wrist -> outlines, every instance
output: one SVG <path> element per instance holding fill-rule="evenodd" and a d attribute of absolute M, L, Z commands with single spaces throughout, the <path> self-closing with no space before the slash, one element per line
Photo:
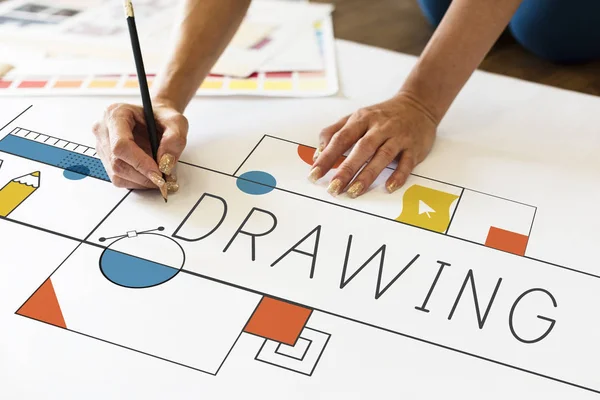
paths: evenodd
<path fill-rule="evenodd" d="M 152 103 L 154 108 L 166 108 L 175 110 L 180 113 L 183 113 L 183 107 L 177 104 L 177 102 L 170 96 L 166 93 L 159 92 L 153 96 Z"/>
<path fill-rule="evenodd" d="M 392 99 L 396 101 L 400 101 L 404 104 L 406 104 L 422 113 L 425 116 L 437 127 L 440 123 L 443 116 L 436 110 L 435 106 L 428 103 L 425 99 L 426 97 L 413 88 L 407 86 L 403 86 Z"/>

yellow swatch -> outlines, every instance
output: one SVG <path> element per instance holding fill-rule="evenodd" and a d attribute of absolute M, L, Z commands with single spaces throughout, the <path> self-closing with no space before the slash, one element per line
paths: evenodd
<path fill-rule="evenodd" d="M 285 90 L 289 91 L 292 90 L 293 86 L 293 82 L 290 80 L 268 80 L 264 82 L 264 89 L 267 90 Z"/>
<path fill-rule="evenodd" d="M 90 83 L 88 87 L 91 88 L 115 88 L 118 82 L 115 78 L 115 80 L 94 80 Z"/>
<path fill-rule="evenodd" d="M 256 90 L 258 87 L 258 83 L 256 79 L 234 79 L 236 80 L 231 80 L 229 86 L 230 89 L 243 90 Z"/>
<path fill-rule="evenodd" d="M 306 91 L 310 91 L 323 90 L 327 88 L 327 81 L 323 79 L 318 79 L 320 80 L 300 80 L 299 86 L 300 90 Z"/>
<path fill-rule="evenodd" d="M 139 88 L 139 84 L 138 80 L 134 79 L 129 79 L 124 83 L 124 87 L 127 88 Z"/>
<path fill-rule="evenodd" d="M 15 178 L 4 186 L 0 191 L 0 216 L 5 217 L 7 216 L 23 202 L 39 187 L 40 179 L 40 172 L 37 171 L 30 174 L 20 177 Z"/>
<path fill-rule="evenodd" d="M 403 206 L 401 214 L 396 220 L 405 223 L 441 233 L 446 231 L 450 222 L 450 209 L 453 202 L 460 196 L 418 185 L 413 185 L 407 189 L 403 196 Z"/>
<path fill-rule="evenodd" d="M 223 85 L 223 81 L 221 80 L 207 80 L 203 81 L 200 87 L 200 89 L 221 89 Z"/>
<path fill-rule="evenodd" d="M 54 85 L 55 88 L 77 88 L 81 86 L 83 82 L 84 81 L 78 80 L 64 80 L 62 81 L 57 81 Z"/>

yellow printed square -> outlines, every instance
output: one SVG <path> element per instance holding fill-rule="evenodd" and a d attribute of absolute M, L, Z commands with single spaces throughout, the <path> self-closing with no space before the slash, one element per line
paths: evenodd
<path fill-rule="evenodd" d="M 406 190 L 402 198 L 403 205 L 401 214 L 396 220 L 401 222 L 433 231 L 443 233 L 448 229 L 451 217 L 451 208 L 453 204 L 460 196 L 419 185 L 413 185 Z"/>

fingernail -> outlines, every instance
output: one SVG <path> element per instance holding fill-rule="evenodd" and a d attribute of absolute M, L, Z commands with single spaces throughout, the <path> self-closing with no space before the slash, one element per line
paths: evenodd
<path fill-rule="evenodd" d="M 149 177 L 149 178 L 154 184 L 160 188 L 161 188 L 165 185 L 165 181 L 158 173 L 154 172 L 152 172 Z"/>
<path fill-rule="evenodd" d="M 338 195 L 340 191 L 342 183 L 340 179 L 339 178 L 335 178 L 330 184 L 327 189 L 330 194 L 334 196 L 334 197 Z"/>
<path fill-rule="evenodd" d="M 309 176 L 309 180 L 310 180 L 314 183 L 320 178 L 321 170 L 321 168 L 317 166 L 318 167 L 313 168 L 310 173 Z"/>
<path fill-rule="evenodd" d="M 363 189 L 364 185 L 360 181 L 352 184 L 348 190 L 348 194 L 351 198 L 355 198 L 359 196 Z"/>
<path fill-rule="evenodd" d="M 174 166 L 174 162 L 175 158 L 170 154 L 164 154 L 161 158 L 159 164 L 159 170 L 164 173 L 168 175 L 170 174 Z"/>
<path fill-rule="evenodd" d="M 391 183 L 390 181 L 386 187 L 389 193 L 393 193 L 394 191 L 398 189 L 398 186 L 396 181 L 392 181 Z"/>
<path fill-rule="evenodd" d="M 313 157 L 313 161 L 317 161 L 316 160 L 320 154 L 324 149 L 325 145 L 321 143 L 314 153 Z"/>
<path fill-rule="evenodd" d="M 177 180 L 177 178 L 175 174 L 173 173 L 169 175 L 167 175 L 166 180 L 167 183 L 175 183 Z"/>
<path fill-rule="evenodd" d="M 178 191 L 179 189 L 179 184 L 176 182 L 167 182 L 167 191 L 170 193 L 174 193 Z"/>

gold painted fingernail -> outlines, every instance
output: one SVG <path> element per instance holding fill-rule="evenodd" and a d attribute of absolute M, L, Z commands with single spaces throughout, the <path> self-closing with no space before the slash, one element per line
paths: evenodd
<path fill-rule="evenodd" d="M 310 180 L 314 183 L 320 178 L 321 170 L 321 168 L 320 167 L 316 167 L 312 169 L 309 175 L 309 180 Z"/>
<path fill-rule="evenodd" d="M 177 182 L 177 178 L 175 174 L 173 173 L 169 175 L 167 175 L 166 180 L 167 183 L 173 183 Z"/>
<path fill-rule="evenodd" d="M 396 181 L 392 181 L 386 187 L 389 193 L 393 193 L 394 191 L 398 189 L 398 186 Z"/>
<path fill-rule="evenodd" d="M 338 178 L 337 178 L 333 180 L 328 187 L 328 192 L 335 197 L 336 196 L 340 193 L 342 183 L 340 179 Z"/>
<path fill-rule="evenodd" d="M 174 182 L 167 182 L 166 186 L 169 193 L 174 193 L 178 191 L 179 189 L 179 185 L 177 182 L 173 181 Z"/>
<path fill-rule="evenodd" d="M 161 158 L 159 164 L 159 170 L 164 173 L 168 175 L 170 175 L 172 168 L 173 170 L 175 158 L 170 154 L 164 154 Z"/>
<path fill-rule="evenodd" d="M 350 188 L 348 190 L 348 194 L 351 198 L 355 198 L 359 196 L 363 189 L 364 185 L 360 181 L 352 184 Z"/>
<path fill-rule="evenodd" d="M 157 173 L 156 172 L 152 172 L 149 177 L 149 178 L 154 184 L 160 188 L 161 188 L 166 185 L 164 184 L 166 183 L 164 179 Z"/>
<path fill-rule="evenodd" d="M 315 151 L 313 157 L 313 161 L 316 161 L 321 152 L 324 150 L 324 144 L 320 144 L 318 148 Z"/>

